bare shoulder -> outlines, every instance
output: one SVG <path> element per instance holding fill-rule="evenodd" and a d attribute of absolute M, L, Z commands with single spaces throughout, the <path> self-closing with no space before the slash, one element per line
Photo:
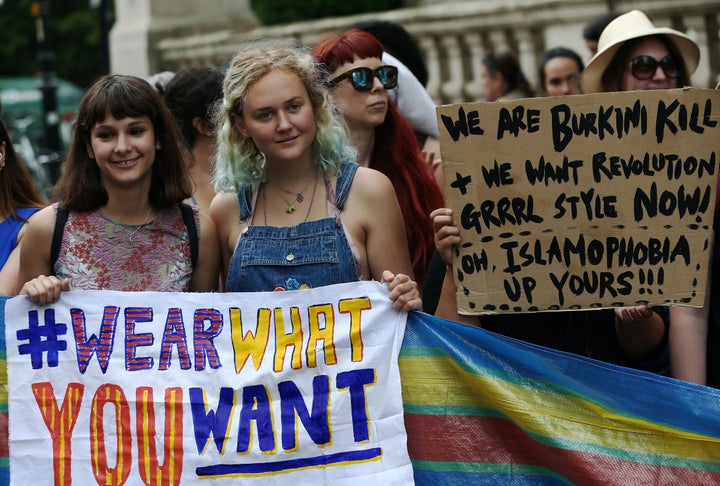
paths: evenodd
<path fill-rule="evenodd" d="M 376 170 L 364 167 L 359 167 L 355 175 L 352 185 L 350 195 L 352 197 L 357 197 L 361 199 L 365 202 L 370 202 L 374 201 L 381 202 L 386 200 L 386 198 L 395 198 L 394 189 L 389 179 L 382 173 Z"/>
<path fill-rule="evenodd" d="M 236 220 L 239 214 L 239 205 L 237 193 L 218 193 L 213 199 L 210 206 L 210 217 L 219 225 L 223 221 L 229 218 Z"/>
<path fill-rule="evenodd" d="M 56 221 L 56 209 L 52 206 L 48 206 L 35 213 L 32 218 L 28 221 L 20 249 L 20 267 L 18 278 L 18 289 L 26 282 L 40 275 L 49 275 L 52 271 L 50 264 L 51 243 Z"/>
<path fill-rule="evenodd" d="M 227 209 L 233 206 L 238 206 L 238 197 L 237 193 L 218 193 L 211 202 L 210 209 L 210 213 L 216 212 L 218 210 Z"/>
<path fill-rule="evenodd" d="M 47 206 L 34 214 L 29 219 L 25 231 L 25 236 L 28 236 L 34 240 L 41 237 L 42 241 L 47 241 L 52 238 L 55 226 L 56 218 L 56 209 L 52 206 Z"/>

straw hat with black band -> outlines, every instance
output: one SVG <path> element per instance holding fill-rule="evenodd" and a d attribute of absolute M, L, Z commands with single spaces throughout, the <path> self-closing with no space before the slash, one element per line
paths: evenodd
<path fill-rule="evenodd" d="M 662 27 L 656 27 L 644 13 L 638 10 L 633 10 L 616 18 L 603 30 L 598 43 L 598 52 L 589 62 L 582 74 L 584 93 L 603 92 L 602 77 L 617 52 L 627 41 L 647 36 L 662 35 L 668 38 L 676 47 L 682 57 L 688 76 L 692 75 L 697 68 L 700 54 L 698 45 L 686 35 L 674 29 Z"/>

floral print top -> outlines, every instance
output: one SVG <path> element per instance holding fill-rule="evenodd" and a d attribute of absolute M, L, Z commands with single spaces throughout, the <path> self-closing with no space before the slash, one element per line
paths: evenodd
<path fill-rule="evenodd" d="M 153 220 L 141 225 L 126 225 L 113 221 L 100 210 L 88 212 L 70 212 L 64 229 L 59 255 L 54 270 L 59 279 L 69 278 L 72 290 L 164 291 L 189 291 L 192 274 L 192 264 L 188 230 L 184 223 L 180 207 L 176 205 L 161 210 Z M 197 229 L 200 225 L 197 207 L 193 206 Z"/>

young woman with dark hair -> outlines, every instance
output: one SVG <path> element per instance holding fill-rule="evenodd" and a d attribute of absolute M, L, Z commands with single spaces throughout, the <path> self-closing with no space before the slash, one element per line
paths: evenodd
<path fill-rule="evenodd" d="M 542 93 L 546 96 L 558 96 L 582 94 L 582 89 L 581 80 L 584 63 L 578 54 L 574 51 L 568 48 L 562 47 L 557 47 L 547 50 L 540 59 L 538 72 L 539 78 L 539 83 Z"/>
<path fill-rule="evenodd" d="M 644 13 L 638 10 L 634 10 L 618 17 L 607 25 L 600 38 L 597 54 L 592 58 L 583 72 L 583 85 L 586 93 L 678 88 L 691 85 L 690 78 L 698 66 L 700 54 L 699 48 L 693 40 L 681 32 L 666 27 L 656 27 Z"/>
<path fill-rule="evenodd" d="M 331 99 L 343 116 L 351 143 L 358 151 L 358 163 L 377 170 L 386 175 L 392 183 L 401 207 L 415 277 L 421 286 L 434 250 L 432 223 L 428 214 L 435 208 L 443 205 L 443 196 L 429 165 L 422 156 L 412 129 L 388 96 L 388 91 L 397 85 L 396 70 L 391 66 L 382 66 L 383 47 L 374 36 L 358 29 L 351 29 L 342 33 L 331 35 L 320 42 L 313 50 L 313 56 L 327 71 Z"/>
<path fill-rule="evenodd" d="M 143 79 L 131 76 L 108 75 L 97 80 L 85 94 L 78 108 L 72 143 L 54 194 L 56 203 L 40 211 L 28 224 L 27 239 L 21 247 L 21 268 L 19 282 L 25 282 L 21 291 L 40 306 L 58 299 L 62 290 L 211 291 L 216 289 L 219 263 L 217 237 L 212 221 L 195 208 L 183 208 L 180 203 L 192 193 L 187 171 L 187 153 L 176 123 L 159 94 Z M 58 250 L 56 256 L 51 252 L 54 235 Z M 61 214 L 66 216 L 66 222 L 55 228 Z"/>
<path fill-rule="evenodd" d="M 491 52 L 482 59 L 481 76 L 481 80 L 487 101 L 507 100 L 512 99 L 527 98 L 535 96 L 533 89 L 522 71 L 519 60 L 515 54 L 508 50 L 500 50 Z"/>
<path fill-rule="evenodd" d="M 24 235 L 29 218 L 45 205 L 43 200 L 32 179 L 30 173 L 18 156 L 11 141 L 4 123 L 0 120 L 0 295 L 9 295 L 15 292 L 15 281 L 19 267 L 19 245 Z"/>
<path fill-rule="evenodd" d="M 212 158 L 215 152 L 216 140 L 213 113 L 215 104 L 222 99 L 222 86 L 224 75 L 221 69 L 213 67 L 186 67 L 179 70 L 164 88 L 162 95 L 168 107 L 178 123 L 192 156 L 190 162 L 189 171 L 193 185 L 192 202 L 209 215 L 210 204 L 215 194 L 212 183 Z"/>

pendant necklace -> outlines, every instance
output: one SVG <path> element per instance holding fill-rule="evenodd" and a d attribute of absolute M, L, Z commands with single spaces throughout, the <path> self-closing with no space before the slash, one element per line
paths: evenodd
<path fill-rule="evenodd" d="M 293 192 L 285 189 L 281 187 L 276 184 L 276 186 L 284 192 L 291 195 L 295 196 L 294 201 L 289 201 L 284 197 L 282 197 L 283 201 L 288 205 L 286 212 L 289 214 L 293 213 L 296 209 L 295 202 L 300 203 L 304 202 L 304 193 L 308 188 L 311 182 L 317 178 L 317 171 L 315 176 L 311 177 L 308 181 L 304 188 L 298 193 Z"/>
<path fill-rule="evenodd" d="M 303 221 L 305 223 L 308 219 L 313 206 L 314 201 L 317 187 L 318 172 L 317 171 L 311 181 L 315 182 L 313 189 L 309 206 L 305 217 Z M 265 186 L 262 190 L 263 203 L 264 219 L 264 223 L 267 227 L 267 195 Z M 285 211 L 289 214 L 293 213 L 295 209 L 294 205 L 289 205 L 288 209 Z M 303 198 L 301 193 L 297 196 L 301 199 L 297 202 L 302 202 Z M 303 190 L 303 193 L 309 186 L 309 182 Z M 287 203 L 289 202 L 283 197 L 282 199 Z"/>
<path fill-rule="evenodd" d="M 134 244 L 133 238 L 137 232 L 147 224 L 150 215 L 152 210 L 152 205 L 148 210 L 142 223 L 135 228 L 132 232 L 128 234 L 125 230 L 125 226 L 129 226 L 115 220 L 108 216 L 106 212 L 102 209 L 100 209 L 101 213 L 117 227 L 125 236 L 130 244 Z"/>

